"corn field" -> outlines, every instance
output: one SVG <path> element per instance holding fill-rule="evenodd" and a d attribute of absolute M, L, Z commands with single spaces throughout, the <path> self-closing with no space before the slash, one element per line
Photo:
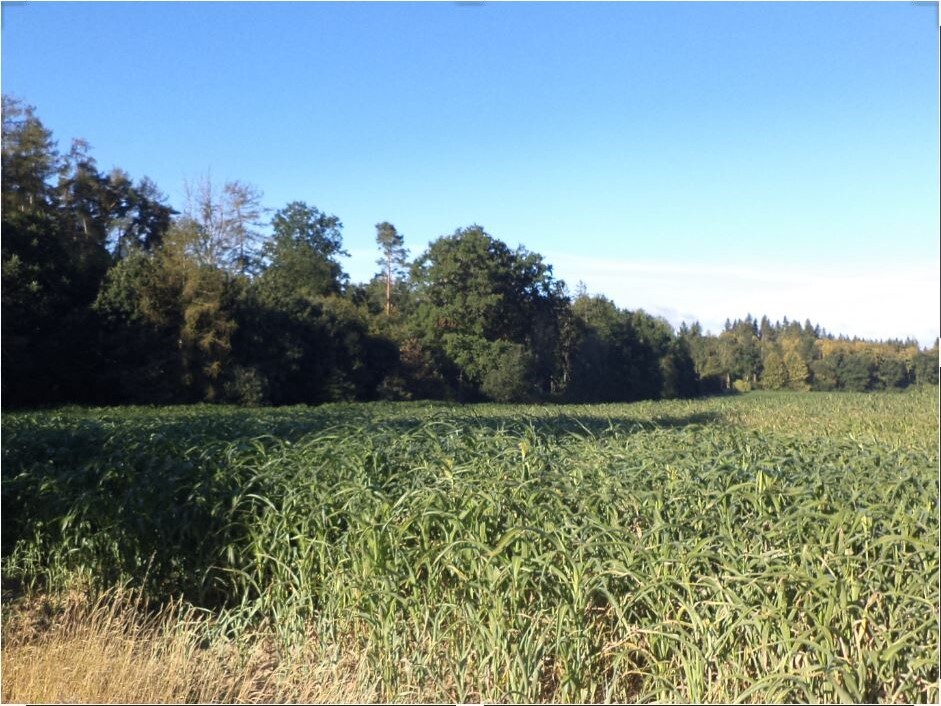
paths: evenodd
<path fill-rule="evenodd" d="M 3 415 L 3 579 L 25 591 L 55 592 L 79 584 L 95 592 L 119 585 L 138 587 L 155 601 L 181 600 L 214 616 L 206 643 L 266 629 L 285 652 L 300 644 L 317 644 L 362 656 L 363 675 L 377 700 L 643 702 L 936 702 L 939 697 L 939 519 L 937 390 L 920 389 L 900 394 L 751 394 L 731 398 L 618 405 L 546 407 L 412 403 L 331 404 L 316 408 L 242 409 L 223 407 L 72 409 Z"/>

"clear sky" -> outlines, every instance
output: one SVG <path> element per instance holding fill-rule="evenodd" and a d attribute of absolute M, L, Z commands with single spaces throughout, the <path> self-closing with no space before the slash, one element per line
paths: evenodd
<path fill-rule="evenodd" d="M 343 265 L 356 282 L 376 273 L 375 224 L 388 219 L 403 233 L 413 256 L 435 238 L 476 222 L 505 242 L 542 253 L 573 291 L 579 279 L 624 307 L 664 315 L 673 323 L 697 319 L 715 333 L 727 317 L 809 318 L 832 332 L 871 337 L 915 337 L 929 346 L 940 329 L 938 4 L 890 3 L 454 3 L 4 3 L 2 22 L 2 90 L 30 102 L 66 151 L 71 137 L 85 137 L 103 170 L 119 165 L 135 178 L 150 175 L 179 208 L 183 181 L 209 173 L 215 181 L 238 179 L 259 186 L 272 210 L 298 199 L 341 218 L 350 258 Z"/>

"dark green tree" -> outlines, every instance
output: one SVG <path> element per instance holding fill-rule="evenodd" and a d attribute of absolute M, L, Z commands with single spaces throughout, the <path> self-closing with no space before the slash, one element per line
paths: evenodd
<path fill-rule="evenodd" d="M 917 385 L 938 385 L 939 381 L 939 349 L 937 340 L 931 349 L 920 351 L 914 361 L 913 370 L 914 380 Z"/>
<path fill-rule="evenodd" d="M 337 258 L 346 254 L 342 247 L 342 224 L 336 216 L 329 216 L 302 202 L 295 201 L 276 212 L 272 220 L 273 235 L 263 248 L 264 267 L 258 279 L 258 293 L 270 302 L 290 300 L 297 297 L 308 299 L 341 293 L 347 279 Z"/>
<path fill-rule="evenodd" d="M 534 363 L 529 354 L 521 344 L 501 343 L 494 348 L 492 363 L 482 379 L 481 390 L 486 397 L 497 402 L 528 402 L 536 399 L 537 389 L 532 379 Z"/>
<path fill-rule="evenodd" d="M 163 261 L 154 251 L 135 249 L 115 264 L 108 273 L 93 307 L 100 324 L 100 340 L 98 348 L 100 359 L 99 382 L 111 403 L 167 404 L 190 399 L 184 386 L 181 352 L 182 306 L 182 292 L 179 282 L 167 271 Z"/>
<path fill-rule="evenodd" d="M 536 387 L 544 395 L 550 390 L 555 373 L 558 331 L 554 316 L 561 287 L 552 277 L 551 269 L 540 256 L 521 247 L 513 250 L 475 225 L 438 239 L 412 265 L 411 274 L 415 303 L 412 325 L 420 347 L 432 353 L 441 378 L 450 382 L 452 393 L 463 396 L 479 394 L 483 379 L 495 363 L 490 342 L 520 343 L 528 354 L 519 359 L 529 361 L 533 367 L 529 372 Z"/>
<path fill-rule="evenodd" d="M 687 342 L 693 361 L 698 383 L 698 390 L 700 394 L 717 394 L 726 389 L 727 369 L 723 352 L 723 346 L 717 337 L 704 334 L 701 325 L 698 321 L 693 323 L 683 335 Z"/>
<path fill-rule="evenodd" d="M 54 193 L 49 181 L 58 171 L 60 162 L 51 131 L 46 128 L 35 114 L 34 108 L 11 96 L 2 95 L 2 208 L 4 213 L 19 211 L 35 213 L 50 209 Z"/>
<path fill-rule="evenodd" d="M 686 357 L 688 349 L 682 345 L 673 346 L 673 334 L 669 324 L 642 311 L 631 312 L 621 310 L 606 297 L 583 294 L 572 303 L 572 311 L 579 321 L 582 334 L 574 354 L 571 383 L 568 389 L 569 400 L 585 402 L 609 402 L 659 398 L 665 391 L 672 396 L 683 396 L 688 390 L 688 377 L 692 370 L 692 360 Z"/>
<path fill-rule="evenodd" d="M 873 383 L 874 363 L 870 357 L 863 353 L 852 353 L 841 357 L 838 362 L 837 373 L 838 382 L 840 388 L 850 391 L 863 392 L 871 389 Z"/>
<path fill-rule="evenodd" d="M 342 399 L 372 399 L 399 360 L 394 342 L 369 332 L 366 308 L 356 301 L 357 288 L 351 288 L 348 296 L 342 296 L 347 278 L 338 261 L 343 252 L 340 220 L 302 202 L 292 202 L 276 213 L 272 221 L 274 234 L 263 250 L 264 268 L 246 289 L 239 305 L 239 328 L 234 340 L 240 379 L 252 382 L 251 392 L 274 404 L 313 403 Z"/>
<path fill-rule="evenodd" d="M 123 219 L 117 224 L 118 228 L 113 244 L 113 251 L 115 255 L 122 257 L 138 249 L 149 251 L 159 246 L 172 223 L 173 216 L 178 214 L 166 202 L 166 198 L 153 181 L 145 177 L 127 192 L 127 210 Z"/>
<path fill-rule="evenodd" d="M 50 183 L 64 163 L 58 157 L 50 134 L 30 108 L 13 99 L 3 98 L 2 255 L 2 299 L 3 403 L 7 406 L 67 401 L 95 402 L 97 393 L 94 382 L 96 333 L 90 307 L 111 260 L 98 231 L 81 227 L 85 204 L 60 200 L 62 179 L 58 188 Z M 104 209 L 102 219 L 111 218 Z M 67 342 L 67 355 L 62 343 Z"/>
<path fill-rule="evenodd" d="M 666 399 L 685 398 L 690 398 L 698 395 L 698 383 L 693 360 L 686 338 L 678 335 L 670 340 L 666 347 L 666 351 L 660 360 L 660 365 L 663 382 L 661 396 Z"/>
<path fill-rule="evenodd" d="M 838 389 L 840 384 L 838 372 L 840 365 L 840 360 L 842 356 L 833 356 L 814 360 L 810 366 L 813 380 L 812 385 L 812 389 L 819 391 L 830 391 Z"/>
<path fill-rule="evenodd" d="M 724 339 L 728 349 L 730 361 L 727 373 L 733 380 L 738 379 L 751 383 L 757 382 L 761 364 L 761 354 L 758 336 L 758 325 L 749 314 L 744 320 L 737 320 L 723 332 L 720 338 Z"/>
<path fill-rule="evenodd" d="M 900 389 L 906 387 L 909 383 L 909 374 L 904 362 L 897 357 L 885 356 L 877 363 L 875 374 L 875 386 L 879 389 Z"/>

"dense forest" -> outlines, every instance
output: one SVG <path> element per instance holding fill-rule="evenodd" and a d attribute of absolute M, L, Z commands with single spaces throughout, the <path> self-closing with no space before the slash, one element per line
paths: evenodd
<path fill-rule="evenodd" d="M 639 310 L 626 310 L 580 286 L 572 294 L 538 253 L 508 245 L 474 224 L 440 237 L 411 261 L 403 235 L 387 221 L 376 226 L 377 274 L 369 283 L 351 283 L 339 263 L 344 254 L 341 220 L 299 200 L 269 213 L 256 186 L 238 180 L 216 185 L 206 178 L 187 185 L 185 203 L 174 209 L 150 179 L 135 180 L 123 170 L 101 171 L 84 140 L 75 140 L 63 154 L 31 106 L 4 96 L 2 136 L 2 404 L 6 408 L 69 403 L 94 404 L 216 402 L 275 405 L 343 400 L 404 399 L 606 402 L 694 396 L 738 389 L 877 390 L 938 383 L 938 349 L 921 350 L 915 341 L 867 341 L 833 336 L 814 324 L 751 318 L 729 321 L 718 335 L 705 334 L 698 323 L 675 331 L 667 321 Z"/>

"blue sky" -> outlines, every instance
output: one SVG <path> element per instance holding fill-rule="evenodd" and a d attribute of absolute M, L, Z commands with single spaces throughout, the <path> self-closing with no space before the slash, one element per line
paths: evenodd
<path fill-rule="evenodd" d="M 542 253 L 572 290 L 579 280 L 625 307 L 665 315 L 673 324 L 696 318 L 715 332 L 727 317 L 809 318 L 832 331 L 871 337 L 915 337 L 928 346 L 940 328 L 938 9 L 910 3 L 136 3 L 3 3 L 2 89 L 34 105 L 65 151 L 72 137 L 87 138 L 102 169 L 118 165 L 136 178 L 148 175 L 180 206 L 185 178 L 239 179 L 259 186 L 270 209 L 301 199 L 341 218 L 350 258 L 343 264 L 356 282 L 376 272 L 375 224 L 388 219 L 403 233 L 414 256 L 435 238 L 476 222 L 500 239 Z"/>

